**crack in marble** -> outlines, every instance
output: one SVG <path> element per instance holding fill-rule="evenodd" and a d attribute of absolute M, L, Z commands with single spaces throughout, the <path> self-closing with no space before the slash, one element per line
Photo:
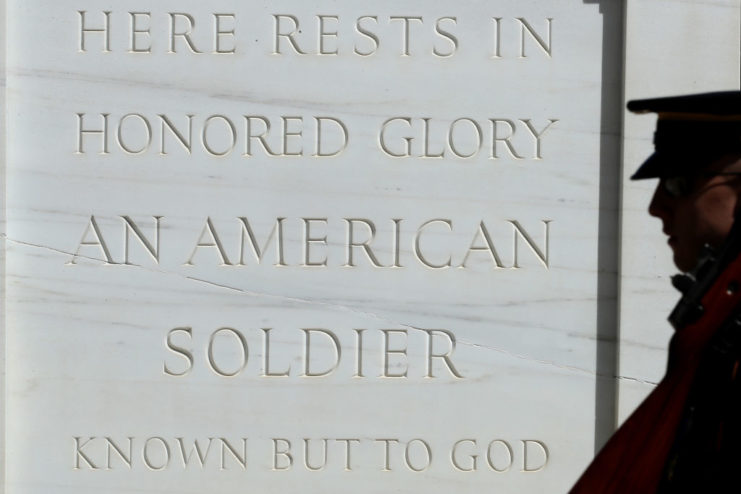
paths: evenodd
<path fill-rule="evenodd" d="M 550 366 L 565 370 L 582 373 L 590 376 L 615 379 L 633 382 L 652 386 L 656 386 L 660 383 L 633 377 L 601 373 L 575 366 L 563 365 L 553 361 L 538 359 L 525 355 L 518 354 L 502 348 L 472 342 L 463 340 L 456 340 L 461 344 L 493 351 L 518 359 Z"/>
<path fill-rule="evenodd" d="M 323 301 L 252 291 L 168 270 L 150 268 L 137 264 L 126 264 L 129 266 L 153 273 L 157 273 L 172 276 L 213 287 L 253 297 L 262 297 L 297 303 L 322 306 L 337 310 L 341 310 L 371 318 L 406 329 L 418 331 L 426 331 L 425 329 L 391 319 L 372 312 L 362 311 L 352 307 Z M 513 358 L 550 367 L 600 378 L 610 378 L 638 383 L 651 386 L 657 386 L 657 382 L 626 376 L 604 374 L 580 367 L 560 364 L 553 361 L 538 359 L 528 355 L 518 354 L 503 348 L 473 342 L 462 339 L 456 339 L 456 343 L 471 347 L 493 351 Z M 15 244 L 47 250 L 59 254 L 74 256 L 75 254 L 56 248 L 11 238 L 2 232 L 0 238 Z M 98 262 L 105 263 L 100 259 L 79 254 L 75 257 Z"/>

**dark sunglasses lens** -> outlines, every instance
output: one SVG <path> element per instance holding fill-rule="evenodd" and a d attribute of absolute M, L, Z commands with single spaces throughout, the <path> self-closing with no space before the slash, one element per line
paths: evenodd
<path fill-rule="evenodd" d="M 680 197 L 686 195 L 688 192 L 689 187 L 688 178 L 681 176 L 676 177 L 671 177 L 663 179 L 663 186 L 666 192 L 668 192 L 671 196 L 676 197 Z"/>

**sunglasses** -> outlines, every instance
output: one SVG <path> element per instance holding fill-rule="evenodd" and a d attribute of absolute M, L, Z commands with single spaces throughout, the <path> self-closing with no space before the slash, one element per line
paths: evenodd
<path fill-rule="evenodd" d="M 701 173 L 689 176 L 685 175 L 681 176 L 667 177 L 660 179 L 660 185 L 667 194 L 675 198 L 685 197 L 691 194 L 695 189 L 696 182 L 698 177 L 709 178 L 717 176 L 741 176 L 741 172 L 708 172 L 706 173 Z"/>

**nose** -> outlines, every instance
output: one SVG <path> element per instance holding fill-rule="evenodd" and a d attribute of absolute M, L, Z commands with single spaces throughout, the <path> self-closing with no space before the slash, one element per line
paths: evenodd
<path fill-rule="evenodd" d="M 667 219 L 671 212 L 671 207 L 672 199 L 662 185 L 660 180 L 654 192 L 652 199 L 649 205 L 648 211 L 650 215 L 657 217 L 663 220 Z"/>

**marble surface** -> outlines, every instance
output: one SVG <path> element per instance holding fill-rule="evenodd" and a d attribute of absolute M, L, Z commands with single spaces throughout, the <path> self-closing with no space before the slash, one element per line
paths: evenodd
<path fill-rule="evenodd" d="M 5 181 L 6 130 L 6 118 L 1 118 L 0 123 L 0 156 L 4 157 L 0 161 L 0 197 L 0 232 L 5 232 L 5 202 L 6 192 Z M 5 71 L 6 65 L 6 11 L 4 2 L 0 2 L 0 24 L 3 28 L 0 34 L 0 103 L 5 109 L 6 94 Z M 5 316 L 6 312 L 5 299 L 5 282 L 0 283 L 0 335 L 0 347 L 4 350 L 0 351 L 0 395 L 5 397 Z M 5 492 L 5 447 L 1 447 L 0 452 L 0 492 Z M 5 240 L 4 235 L 0 235 L 0 278 L 5 281 Z M 0 408 L 0 444 L 5 445 L 5 406 Z"/>
<path fill-rule="evenodd" d="M 654 40 L 638 14 L 649 2 L 629 2 L 624 32 L 619 2 L 399 2 L 383 1 L 362 7 L 331 2 L 141 2 L 8 0 L 6 204 L 6 494 L 121 492 L 359 492 L 564 492 L 575 481 L 624 410 L 639 395 L 614 373 L 649 386 L 656 367 L 643 366 L 649 348 L 661 358 L 661 336 L 632 333 L 633 304 L 647 288 L 653 300 L 666 300 L 650 273 L 663 271 L 661 246 L 648 261 L 625 242 L 654 228 L 632 206 L 646 190 L 620 185 L 620 147 L 626 145 L 625 162 L 642 155 L 649 132 L 621 135 L 623 97 L 641 94 L 637 40 Z M 627 84 L 623 87 L 622 48 L 625 35 Z M 103 28 L 109 10 L 108 33 L 81 30 Z"/>

